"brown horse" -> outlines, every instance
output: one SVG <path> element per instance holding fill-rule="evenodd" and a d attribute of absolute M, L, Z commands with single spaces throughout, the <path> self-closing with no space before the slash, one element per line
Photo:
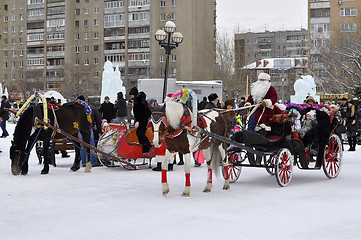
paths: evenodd
<path fill-rule="evenodd" d="M 215 172 L 222 160 L 225 159 L 225 146 L 218 141 L 202 135 L 197 132 L 192 132 L 190 128 L 186 126 L 189 125 L 189 118 L 184 117 L 185 115 L 189 115 L 189 109 L 183 106 L 183 104 L 175 102 L 167 102 L 164 111 L 164 108 L 153 111 L 151 121 L 153 125 L 154 135 L 153 143 L 157 148 L 164 137 L 167 149 L 165 158 L 162 163 L 162 186 L 163 194 L 166 195 L 169 191 L 169 186 L 167 182 L 167 174 L 168 164 L 173 158 L 176 152 L 184 153 L 185 167 L 185 176 L 186 180 L 185 187 L 182 196 L 189 196 L 191 184 L 190 181 L 190 162 L 192 153 L 199 150 L 203 150 L 204 157 L 207 162 L 208 170 L 208 174 L 207 183 L 204 192 L 210 192 L 212 188 L 212 173 L 214 168 Z M 209 131 L 222 136 L 226 136 L 226 122 L 221 114 L 216 111 L 210 110 L 204 110 L 199 112 L 204 115 L 204 121 L 201 127 Z M 225 190 L 229 189 L 229 177 L 226 176 L 223 188 Z M 161 121 L 159 114 L 163 114 L 167 121 Z M 228 160 L 225 164 L 226 173 L 228 173 Z M 156 113 L 159 116 L 153 117 Z M 159 119 L 156 121 L 153 119 Z"/>
<path fill-rule="evenodd" d="M 35 117 L 42 118 L 43 114 L 42 104 L 30 106 L 21 116 L 18 122 L 13 136 L 12 145 L 10 148 L 11 170 L 14 175 L 26 175 L 28 172 L 28 161 L 31 149 L 35 142 L 35 141 L 40 140 L 44 142 L 44 166 L 40 174 L 49 174 L 49 156 L 48 152 L 50 143 L 50 139 L 62 139 L 66 137 L 49 129 L 44 129 L 38 125 L 34 126 L 35 122 Z M 84 142 L 89 143 L 90 141 L 90 123 L 88 120 L 83 106 L 75 103 L 67 103 L 55 110 L 54 109 L 54 114 L 50 110 L 49 119 L 49 123 L 52 125 L 56 125 L 70 135 L 77 137 L 79 132 L 81 133 Z M 76 152 L 74 163 L 70 170 L 77 171 L 80 167 L 80 144 L 76 142 L 73 143 L 78 147 L 75 148 Z M 87 155 L 87 161 L 89 161 L 89 154 Z M 88 154 L 91 150 L 87 149 Z"/>

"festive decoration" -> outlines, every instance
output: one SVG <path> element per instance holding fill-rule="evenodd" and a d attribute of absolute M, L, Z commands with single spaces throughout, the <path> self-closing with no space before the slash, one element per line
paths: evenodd
<path fill-rule="evenodd" d="M 86 103 L 83 101 L 79 99 L 77 99 L 76 98 L 75 103 L 83 106 L 85 110 L 85 112 L 87 115 L 87 119 L 89 123 L 92 123 L 91 116 L 91 111 L 92 113 L 90 106 Z"/>
<path fill-rule="evenodd" d="M 39 101 L 38 100 L 40 97 L 43 103 L 43 107 L 44 117 L 43 121 L 47 123 L 49 123 L 48 115 L 48 111 L 47 107 L 46 100 L 43 94 L 36 91 L 24 104 L 19 110 L 16 114 L 16 117 L 19 117 L 21 114 L 30 103 L 31 102 Z M 44 126 L 44 130 L 48 129 L 47 128 L 47 126 Z"/>

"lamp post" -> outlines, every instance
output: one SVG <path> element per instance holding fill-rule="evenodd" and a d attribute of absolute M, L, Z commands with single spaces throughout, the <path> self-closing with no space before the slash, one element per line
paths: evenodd
<path fill-rule="evenodd" d="M 166 96 L 167 84 L 167 79 L 169 63 L 169 57 L 173 49 L 177 48 L 180 43 L 182 43 L 183 39 L 183 35 L 179 32 L 175 32 L 176 28 L 176 25 L 171 21 L 167 21 L 165 25 L 164 30 L 158 30 L 155 34 L 155 38 L 159 43 L 159 45 L 165 49 L 166 57 L 166 63 L 164 71 L 163 95 L 163 103 L 164 101 Z"/>

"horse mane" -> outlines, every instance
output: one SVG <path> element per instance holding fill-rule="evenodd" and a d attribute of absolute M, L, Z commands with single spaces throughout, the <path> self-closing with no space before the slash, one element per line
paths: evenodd
<path fill-rule="evenodd" d="M 183 114 L 183 105 L 180 103 L 170 101 L 166 103 L 166 117 L 169 124 L 173 129 L 179 129 L 180 123 L 181 118 Z"/>
<path fill-rule="evenodd" d="M 31 133 L 32 128 L 33 116 L 34 108 L 31 106 L 25 110 L 20 117 L 14 131 L 13 138 L 14 144 L 18 146 L 19 148 L 24 150 L 27 142 Z M 30 122 L 31 124 L 28 123 Z"/>

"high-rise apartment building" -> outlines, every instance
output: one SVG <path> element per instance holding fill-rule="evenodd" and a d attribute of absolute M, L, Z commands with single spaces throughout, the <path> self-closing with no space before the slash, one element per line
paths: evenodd
<path fill-rule="evenodd" d="M 281 31 L 269 32 L 269 31 L 257 33 L 249 33 L 235 34 L 235 63 L 236 69 L 239 69 L 258 60 L 266 58 L 299 58 L 307 56 L 307 30 L 301 29 L 303 30 L 287 31 Z"/>
<path fill-rule="evenodd" d="M 324 91 L 339 92 L 342 85 L 333 84 L 339 81 L 348 84 L 346 79 L 351 77 L 347 74 L 344 74 L 343 70 L 341 69 L 336 70 L 337 66 L 331 66 L 327 58 L 336 52 L 342 52 L 342 47 L 349 46 L 351 40 L 355 40 L 360 43 L 360 29 L 361 16 L 359 12 L 361 8 L 361 1 L 355 0 L 309 0 L 309 60 L 310 58 L 309 70 L 312 75 L 315 76 L 316 83 L 323 86 L 322 89 L 318 89 L 322 92 Z M 334 59 L 338 57 L 337 54 L 330 58 Z M 347 91 L 347 89 L 342 90 Z"/>
<path fill-rule="evenodd" d="M 2 0 L 0 4 L 0 55 L 0 79 L 11 93 L 21 93 L 30 94 L 36 89 L 48 90 L 53 89 L 58 90 L 69 98 L 82 94 L 86 96 L 95 95 L 100 95 L 103 66 L 106 60 L 110 60 L 115 68 L 120 67 L 124 84 L 128 89 L 137 84 L 137 78 L 164 77 L 164 49 L 161 49 L 154 37 L 154 33 L 169 20 L 174 21 L 178 30 L 184 35 L 184 41 L 177 49 L 173 50 L 170 59 L 169 76 L 182 80 L 212 80 L 214 76 L 215 56 L 216 2 L 207 0 L 50 0 Z"/>

